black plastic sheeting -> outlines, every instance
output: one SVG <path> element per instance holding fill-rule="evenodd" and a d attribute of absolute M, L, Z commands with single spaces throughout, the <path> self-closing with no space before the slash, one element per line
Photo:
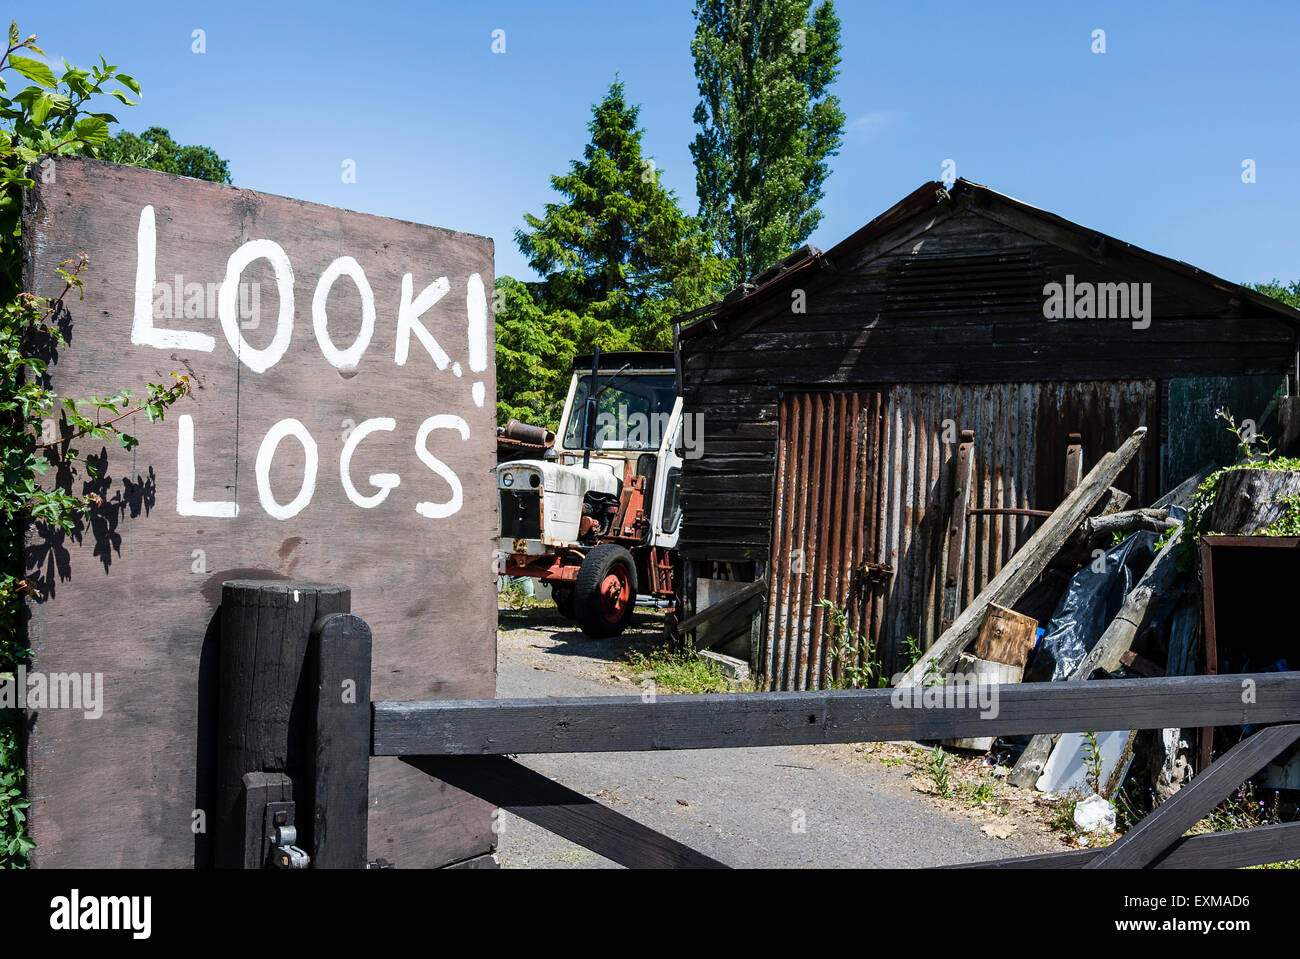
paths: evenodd
<path fill-rule="evenodd" d="M 1138 531 L 1106 551 L 1104 565 L 1099 557 L 1075 574 L 1058 604 L 1044 636 L 1038 655 L 1048 657 L 1053 664 L 1051 681 L 1060 681 L 1068 678 L 1091 650 L 1121 607 L 1125 598 L 1148 568 L 1154 558 L 1157 534 Z M 1169 506 L 1170 519 L 1185 520 L 1185 511 L 1179 506 Z"/>

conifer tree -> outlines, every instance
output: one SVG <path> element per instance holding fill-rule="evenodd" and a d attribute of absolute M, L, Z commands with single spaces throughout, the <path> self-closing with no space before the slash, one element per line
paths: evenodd
<path fill-rule="evenodd" d="M 568 384 L 573 357 L 598 345 L 603 349 L 668 349 L 671 345 L 671 318 L 719 297 L 727 267 L 710 250 L 711 244 L 696 219 L 683 213 L 673 192 L 662 186 L 654 161 L 643 154 L 638 107 L 627 102 L 623 84 L 616 80 L 593 110 L 590 141 L 566 173 L 551 177 L 551 185 L 563 200 L 546 204 L 542 216 L 524 214 L 527 227 L 516 232 L 517 245 L 542 279 L 534 284 L 503 277 L 497 286 L 498 413 L 501 422 L 513 416 L 555 426 Z"/>

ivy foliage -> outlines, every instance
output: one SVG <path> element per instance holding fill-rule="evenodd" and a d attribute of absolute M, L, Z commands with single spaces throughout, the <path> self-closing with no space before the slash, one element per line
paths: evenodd
<path fill-rule="evenodd" d="M 1238 426 L 1231 412 L 1220 408 L 1215 415 L 1225 422 L 1227 430 L 1236 436 L 1238 462 L 1210 474 L 1198 487 L 1189 508 L 1182 542 L 1186 555 L 1180 565 L 1190 566 L 1193 545 L 1199 537 L 1216 533 L 1209 526 L 1208 518 L 1212 511 L 1219 484 L 1225 473 L 1242 469 L 1259 469 L 1300 471 L 1300 458 L 1276 456 L 1267 439 Z M 1281 536 L 1300 536 L 1300 495 L 1285 498 L 1286 512 L 1266 528 L 1258 531 L 1258 535 Z M 1251 288 L 1300 310 L 1300 279 L 1286 285 L 1275 279 L 1270 282 L 1254 284 Z"/>
<path fill-rule="evenodd" d="M 189 377 L 173 375 L 169 384 L 147 384 L 138 394 L 124 388 L 111 395 L 81 399 L 58 395 L 52 388 L 47 366 L 65 343 L 63 327 L 72 296 L 80 297 L 88 261 L 84 254 L 60 265 L 61 292 L 53 298 L 40 298 L 22 290 L 22 192 L 54 169 L 45 165 L 53 155 L 96 155 L 117 117 L 95 109 L 106 96 L 131 106 L 139 83 L 103 59 L 87 71 L 64 63 L 58 74 L 47 64 L 34 34 L 23 39 L 16 24 L 10 24 L 6 52 L 0 59 L 0 510 L 3 522 L 0 575 L 0 675 L 10 673 L 29 656 L 25 635 L 25 603 L 38 589 L 25 575 L 24 540 L 29 528 L 35 527 L 38 535 L 75 534 L 83 517 L 103 502 L 97 494 L 75 495 L 71 490 L 77 476 L 96 477 L 95 462 L 84 457 L 80 448 L 86 441 L 107 441 L 131 450 L 139 441 L 123 427 L 140 412 L 152 423 L 189 390 Z M 25 830 L 21 728 L 11 710 L 0 711 L 0 866 L 22 866 L 32 845 Z M 53 470 L 59 481 L 40 483 Z"/>
<path fill-rule="evenodd" d="M 1217 533 L 1210 526 L 1209 518 L 1214 506 L 1221 480 L 1229 473 L 1244 469 L 1262 469 L 1300 472 L 1300 458 L 1277 456 L 1270 447 L 1268 439 L 1238 426 L 1230 411 L 1221 408 L 1216 413 L 1217 417 L 1225 421 L 1228 430 L 1236 436 L 1238 441 L 1238 462 L 1211 473 L 1198 487 L 1189 506 L 1182 543 L 1184 554 L 1180 559 L 1180 567 L 1191 568 L 1191 554 L 1199 537 Z M 1300 496 L 1291 496 L 1283 500 L 1287 507 L 1285 513 L 1266 528 L 1255 531 L 1256 535 L 1279 536 L 1300 536 Z"/>

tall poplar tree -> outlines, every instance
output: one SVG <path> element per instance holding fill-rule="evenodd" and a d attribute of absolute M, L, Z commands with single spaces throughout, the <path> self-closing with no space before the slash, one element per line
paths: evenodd
<path fill-rule="evenodd" d="M 700 96 L 693 118 L 701 128 L 690 147 L 696 166 L 699 213 L 719 252 L 732 263 L 732 281 L 742 281 L 766 268 L 805 242 L 822 218 L 818 207 L 829 170 L 827 161 L 842 145 L 845 118 L 837 97 L 828 92 L 838 73 L 840 58 L 840 25 L 831 0 L 823 0 L 810 10 L 811 0 L 698 0 L 693 11 L 698 25 L 691 46 Z"/>

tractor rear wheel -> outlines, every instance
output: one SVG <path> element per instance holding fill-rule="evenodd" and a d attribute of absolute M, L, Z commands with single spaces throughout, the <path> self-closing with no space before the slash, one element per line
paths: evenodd
<path fill-rule="evenodd" d="M 634 610 L 637 591 L 637 578 L 635 562 L 629 551 L 615 544 L 602 544 L 593 548 L 587 555 L 580 568 L 574 591 L 574 614 L 583 632 L 595 638 L 605 638 L 619 635 L 630 622 Z"/>
<path fill-rule="evenodd" d="M 552 596 L 555 607 L 562 617 L 571 620 L 575 619 L 575 591 L 573 587 L 557 587 L 552 587 Z"/>

